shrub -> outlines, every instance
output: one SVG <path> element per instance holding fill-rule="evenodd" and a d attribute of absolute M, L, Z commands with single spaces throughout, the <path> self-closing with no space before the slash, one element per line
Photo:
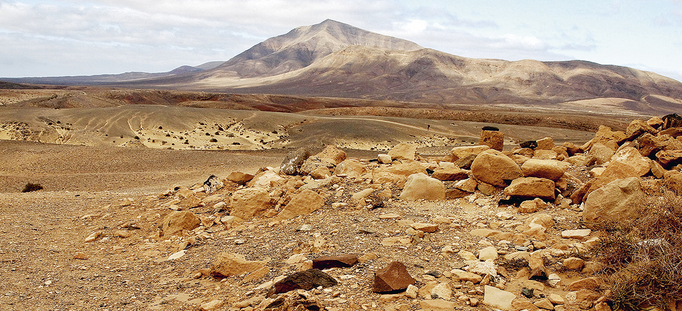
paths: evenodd
<path fill-rule="evenodd" d="M 23 190 L 21 191 L 24 192 L 31 192 L 41 190 L 44 188 L 41 185 L 36 183 L 37 184 L 31 183 L 30 182 L 25 185 Z"/>
<path fill-rule="evenodd" d="M 669 304 L 682 299 L 682 240 L 682 198 L 669 192 L 664 195 L 653 199 L 647 203 L 647 213 L 635 221 L 631 227 L 611 231 L 593 250 L 594 257 L 610 267 L 608 272 L 614 272 L 607 280 L 611 285 L 613 306 L 615 310 L 639 310 L 646 307 L 655 306 L 665 310 Z"/>

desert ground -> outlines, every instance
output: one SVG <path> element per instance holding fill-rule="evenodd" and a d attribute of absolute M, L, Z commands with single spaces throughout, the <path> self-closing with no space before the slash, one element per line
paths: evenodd
<path fill-rule="evenodd" d="M 458 112 L 480 122 L 434 116 L 434 107 L 408 110 L 386 102 L 368 110 L 326 106 L 289 112 L 257 110 L 252 102 L 235 111 L 235 102 L 182 101 L 185 104 L 117 104 L 109 98 L 75 97 L 73 89 L 53 97 L 56 91 L 14 91 L 5 91 L 0 110 L 0 242 L 0 310 L 261 310 L 274 301 L 266 295 L 274 280 L 309 267 L 312 259 L 325 255 L 359 254 L 361 262 L 350 268 L 324 269 L 340 283 L 336 286 L 286 294 L 287 299 L 307 300 L 311 306 L 331 310 L 429 310 L 432 301 L 461 309 L 492 309 L 483 303 L 485 284 L 453 278 L 451 270 L 467 267 L 467 251 L 474 255 L 484 247 L 496 246 L 500 256 L 518 251 L 546 250 L 551 254 L 545 266 L 561 278 L 561 287 L 530 279 L 522 268 L 498 259 L 500 278 L 484 281 L 520 296 L 522 288 L 535 288 L 531 302 L 559 296 L 563 302 L 553 301 L 554 310 L 582 308 L 567 299 L 569 283 L 593 276 L 588 272 L 563 268 L 557 262 L 581 253 L 599 234 L 584 238 L 562 237 L 562 231 L 583 228 L 579 206 L 562 202 L 542 210 L 554 220 L 543 238 L 529 237 L 503 241 L 473 232 L 479 229 L 508 232 L 520 231 L 536 214 L 518 212 L 516 207 L 499 203 L 501 195 L 476 192 L 460 198 L 432 201 L 398 199 L 401 189 L 395 185 L 372 183 L 369 177 L 350 178 L 342 174 L 317 181 L 308 176 L 286 177 L 286 184 L 266 187 L 268 196 L 288 203 L 295 189 L 313 189 L 325 198 L 321 209 L 291 219 L 275 220 L 269 215 L 232 223 L 227 212 L 217 207 L 221 201 L 229 204 L 237 191 L 250 187 L 225 180 L 233 171 L 257 175 L 278 170 L 286 155 L 302 146 L 314 154 L 333 145 L 369 169 L 381 167 L 376 158 L 403 142 L 414 145 L 422 163 L 438 163 L 453 147 L 476 145 L 483 126 L 495 126 L 505 134 L 504 149 L 508 151 L 525 141 L 551 137 L 557 146 L 565 142 L 580 145 L 592 139 L 601 122 L 622 131 L 636 115 L 606 114 L 535 113 L 513 109 L 469 109 Z M 415 297 L 372 293 L 373 273 L 393 261 L 403 262 L 421 292 Z M 218 257 L 225 252 L 243 255 L 247 261 L 265 261 L 265 268 L 220 278 L 210 275 Z M 201 226 L 175 235 L 164 234 L 163 222 L 169 213 L 189 210 L 201 220 Z M 357 202 L 353 196 L 367 189 L 380 190 L 389 196 L 378 208 Z M 201 185 L 212 174 L 223 180 L 223 187 L 210 194 Z M 574 166 L 570 173 L 579 180 L 587 182 L 590 167 Z M 440 229 L 425 234 L 410 227 L 415 223 L 436 223 Z M 449 297 L 428 294 L 430 288 L 442 283 L 452 290 Z M 189 189 L 201 203 L 185 206 L 180 193 Z M 42 191 L 20 192 L 27 183 L 41 184 Z M 69 101 L 53 101 L 60 96 L 70 97 Z"/>

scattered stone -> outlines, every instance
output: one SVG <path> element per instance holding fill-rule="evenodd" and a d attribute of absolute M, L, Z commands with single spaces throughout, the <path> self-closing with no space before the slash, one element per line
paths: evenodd
<path fill-rule="evenodd" d="M 169 256 L 167 260 L 169 260 L 169 261 L 178 259 L 182 257 L 186 254 L 186 250 L 183 249 Z"/>
<path fill-rule="evenodd" d="M 424 223 L 414 223 L 410 226 L 416 230 L 417 230 L 428 233 L 432 233 L 437 231 L 439 227 L 439 225 L 438 224 Z"/>
<path fill-rule="evenodd" d="M 344 175 L 348 178 L 360 178 L 365 172 L 365 168 L 363 164 L 359 161 L 354 159 L 347 159 L 337 165 L 334 172 L 334 175 Z"/>
<path fill-rule="evenodd" d="M 475 178 L 489 184 L 501 187 L 505 187 L 513 180 L 523 176 L 522 172 L 518 165 L 513 160 L 497 150 L 486 150 L 479 154 L 471 165 L 471 171 Z"/>
<path fill-rule="evenodd" d="M 410 284 L 414 284 L 416 280 L 411 277 L 404 264 L 400 262 L 395 261 L 392 262 L 386 267 L 376 272 L 374 279 L 373 292 L 378 293 L 386 293 L 397 292 L 405 290 Z"/>
<path fill-rule="evenodd" d="M 490 286 L 485 285 L 484 288 L 484 299 L 483 303 L 493 308 L 497 308 L 503 310 L 512 310 L 512 301 L 516 298 L 515 294 Z"/>
<path fill-rule="evenodd" d="M 406 200 L 417 200 L 421 199 L 428 200 L 441 200 L 445 199 L 445 186 L 440 180 L 430 177 L 422 173 L 413 174 L 408 177 L 403 190 L 400 196 L 401 199 Z"/>
<path fill-rule="evenodd" d="M 552 304 L 555 305 L 563 305 L 565 302 L 564 298 L 561 296 L 557 294 L 549 294 L 547 297 Z"/>
<path fill-rule="evenodd" d="M 78 252 L 74 254 L 74 259 L 83 260 L 87 260 L 88 258 L 89 257 L 85 254 L 81 252 Z"/>
<path fill-rule="evenodd" d="M 468 158 L 471 156 L 476 156 L 482 152 L 490 149 L 490 147 L 486 145 L 478 145 L 476 146 L 462 146 L 454 147 L 451 152 L 455 161 L 462 159 Z M 461 167 L 463 166 L 458 166 Z"/>
<path fill-rule="evenodd" d="M 338 256 L 324 256 L 314 259 L 313 260 L 313 268 L 322 270 L 331 268 L 335 268 L 340 267 L 340 268 L 351 267 L 358 263 L 358 259 L 357 255 L 342 255 Z"/>
<path fill-rule="evenodd" d="M 552 303 L 549 299 L 545 298 L 544 298 L 535 302 L 534 305 L 541 309 L 550 310 L 554 310 L 554 307 Z"/>
<path fill-rule="evenodd" d="M 103 233 L 99 231 L 95 231 L 97 232 L 94 232 L 87 237 L 86 237 L 84 241 L 87 243 L 89 242 L 93 242 L 97 240 L 97 239 L 103 235 Z"/>
<path fill-rule="evenodd" d="M 319 287 L 327 288 L 336 285 L 338 282 L 334 278 L 318 269 L 309 269 L 304 271 L 295 273 L 275 283 L 269 293 L 269 297 L 275 294 L 284 293 L 298 289 L 308 290 Z"/>
<path fill-rule="evenodd" d="M 164 236 L 168 236 L 192 230 L 200 226 L 202 221 L 195 215 L 191 212 L 187 211 L 173 211 L 167 215 L 164 219 L 162 223 L 162 229 Z"/>
<path fill-rule="evenodd" d="M 552 138 L 550 137 L 545 137 L 536 141 L 537 145 L 538 146 L 534 149 L 541 150 L 552 150 L 555 146 L 555 144 Z"/>
<path fill-rule="evenodd" d="M 411 284 L 407 287 L 405 294 L 407 294 L 405 295 L 413 299 L 417 298 L 419 289 L 415 286 Z"/>

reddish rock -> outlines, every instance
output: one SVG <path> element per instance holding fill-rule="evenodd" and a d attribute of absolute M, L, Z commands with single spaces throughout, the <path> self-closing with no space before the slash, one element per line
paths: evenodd
<path fill-rule="evenodd" d="M 645 133 L 656 134 L 658 131 L 651 126 L 645 121 L 641 120 L 633 120 L 628 126 L 625 133 L 629 141 Z"/>
<path fill-rule="evenodd" d="M 682 163 L 682 150 L 663 150 L 656 153 L 656 157 L 658 161 L 664 168 L 669 169 L 674 166 Z"/>
<path fill-rule="evenodd" d="M 399 292 L 405 290 L 409 285 L 413 284 L 417 281 L 411 277 L 404 264 L 400 262 L 396 261 L 392 262 L 386 267 L 376 272 L 375 275 L 373 287 L 373 292 L 380 293 L 384 293 Z"/>
<path fill-rule="evenodd" d="M 289 219 L 301 215 L 305 215 L 310 213 L 318 209 L 323 206 L 325 202 L 323 197 L 317 193 L 313 191 L 309 190 L 304 190 L 294 196 L 291 200 L 282 210 L 276 217 L 279 220 L 285 219 Z"/>
<path fill-rule="evenodd" d="M 552 150 L 555 146 L 553 139 L 550 137 L 545 137 L 541 139 L 536 141 L 537 143 L 537 147 L 534 149 L 539 150 Z"/>
<path fill-rule="evenodd" d="M 524 163 L 521 167 L 524 176 L 529 177 L 533 177 L 544 178 L 556 181 L 560 179 L 568 169 L 569 164 L 564 162 L 553 160 L 548 160 L 530 159 Z"/>
<path fill-rule="evenodd" d="M 342 268 L 349 267 L 353 266 L 358 263 L 358 259 L 357 255 L 340 255 L 338 256 L 324 256 L 314 259 L 313 260 L 313 268 L 322 270 L 330 268 L 335 268 L 339 267 Z"/>

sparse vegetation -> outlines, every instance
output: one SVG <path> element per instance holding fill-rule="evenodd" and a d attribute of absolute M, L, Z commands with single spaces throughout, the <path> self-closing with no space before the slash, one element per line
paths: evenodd
<path fill-rule="evenodd" d="M 663 196 L 654 198 L 648 205 L 647 214 L 635 221 L 633 225 L 627 228 L 605 228 L 610 231 L 593 250 L 594 256 L 608 267 L 603 271 L 607 282 L 611 284 L 613 306 L 614 310 L 639 310 L 647 307 L 656 306 L 662 309 L 667 309 L 668 304 L 682 300 L 682 235 L 682 197 L 676 196 L 671 193 L 667 193 Z"/>
<path fill-rule="evenodd" d="M 36 183 L 30 183 L 30 182 L 26 184 L 23 189 L 22 192 L 26 193 L 27 192 L 32 192 L 44 189 L 40 184 Z"/>

